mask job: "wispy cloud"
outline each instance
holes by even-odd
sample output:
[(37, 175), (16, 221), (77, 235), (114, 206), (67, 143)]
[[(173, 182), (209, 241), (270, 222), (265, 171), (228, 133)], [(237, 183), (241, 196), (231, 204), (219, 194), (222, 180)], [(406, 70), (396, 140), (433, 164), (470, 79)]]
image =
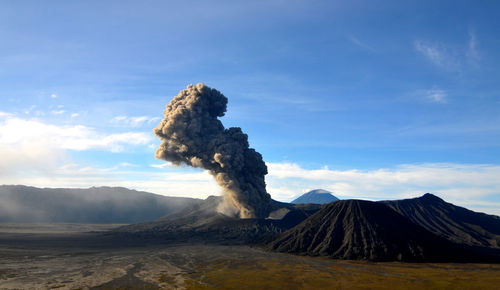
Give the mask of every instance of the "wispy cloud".
[(27, 115), (31, 114), (31, 113), (36, 107), (36, 105), (31, 105), (33, 106), (29, 106), (31, 107), (25, 110), (24, 111), (25, 114)]
[(478, 49), (478, 45), (475, 33), (471, 30), (470, 32), (469, 30), (469, 36), (468, 49), (466, 53), (467, 59), (469, 64), (475, 66), (477, 66), (480, 59), (480, 55)]
[(150, 124), (155, 123), (153, 122), (157, 122), (161, 119), (159, 117), (139, 116), (137, 117), (121, 116), (117, 116), (112, 119), (111, 118), (111, 123), (118, 124), (130, 127), (139, 127), (143, 125)]
[(137, 165), (130, 163), (126, 162), (122, 162), (118, 165), (121, 167), (133, 167), (137, 166)]
[(460, 65), (458, 60), (450, 50), (449, 48), (442, 44), (438, 43), (433, 43), (425, 41), (419, 40), (414, 41), (414, 46), (417, 51), (421, 53), (430, 61), (435, 65), (441, 68), (449, 70), (456, 70), (460, 68)]
[(466, 43), (458, 45), (449, 45), (439, 41), (415, 40), (413, 44), (415, 49), (429, 60), (433, 64), (442, 69), (450, 71), (463, 71), (464, 67), (471, 66), (475, 67), (479, 66), (480, 54), (478, 47), (478, 43), (476, 35), (471, 29), (468, 35), (468, 40)]
[(61, 115), (67, 112), (64, 110), (53, 110), (52, 109), (51, 114), (56, 115)]
[(428, 101), (434, 103), (446, 103), (447, 101), (447, 93), (443, 90), (438, 89), (434, 89), (425, 91), (424, 98)]
[(360, 41), (359, 39), (352, 35), (350, 35), (349, 34), (348, 39), (357, 46), (363, 49), (371, 51), (374, 51), (373, 47), (372, 47), (364, 42)]
[(150, 164), (150, 167), (160, 169), (164, 168), (175, 167), (171, 162), (165, 161), (167, 162), (165, 162), (161, 164)]

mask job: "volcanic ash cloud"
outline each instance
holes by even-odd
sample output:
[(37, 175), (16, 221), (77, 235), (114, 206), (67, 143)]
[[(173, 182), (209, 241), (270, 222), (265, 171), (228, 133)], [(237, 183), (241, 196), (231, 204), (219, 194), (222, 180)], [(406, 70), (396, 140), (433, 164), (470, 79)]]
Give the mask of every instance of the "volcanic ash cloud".
[(176, 165), (185, 164), (194, 167), (207, 169), (215, 178), (217, 182), (224, 190), (224, 203), (219, 206), (219, 210), (227, 214), (232, 211), (232, 214), (244, 218), (265, 218), (269, 212), (270, 196), (266, 191), (265, 178), (267, 168), (260, 153), (249, 147), (248, 136), (238, 127), (233, 127), (226, 129), (218, 118), (224, 116), (228, 99), (218, 91), (200, 83), (195, 86), (190, 85), (179, 93), (166, 107), (165, 116), (154, 132), (163, 142), (157, 150), (154, 157), (168, 161)]

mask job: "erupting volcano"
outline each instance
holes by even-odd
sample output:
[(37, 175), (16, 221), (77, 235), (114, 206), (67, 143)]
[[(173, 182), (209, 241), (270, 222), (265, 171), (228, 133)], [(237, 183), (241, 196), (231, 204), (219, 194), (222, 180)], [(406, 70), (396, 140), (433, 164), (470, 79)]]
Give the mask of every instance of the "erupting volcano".
[(264, 177), (267, 173), (267, 168), (260, 153), (249, 147), (248, 136), (238, 127), (233, 127), (226, 129), (218, 118), (224, 116), (228, 99), (221, 93), (201, 83), (195, 85), (190, 85), (179, 93), (166, 107), (163, 119), (154, 132), (163, 142), (157, 150), (154, 157), (168, 161), (176, 165), (184, 164), (194, 167), (206, 169), (214, 176), (218, 184), (224, 189), (224, 202), (220, 204), (218, 210), (226, 214), (243, 218), (265, 218), (269, 213), (271, 197), (266, 191), (266, 186)]

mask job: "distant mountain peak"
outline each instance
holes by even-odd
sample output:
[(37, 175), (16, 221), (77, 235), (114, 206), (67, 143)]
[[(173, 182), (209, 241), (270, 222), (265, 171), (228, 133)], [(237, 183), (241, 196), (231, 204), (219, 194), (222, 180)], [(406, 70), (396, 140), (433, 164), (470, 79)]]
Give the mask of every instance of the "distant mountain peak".
[(339, 200), (338, 198), (333, 195), (329, 191), (322, 189), (316, 189), (308, 192), (302, 195), (291, 202), (291, 203), (298, 204), (304, 204), (308, 203), (323, 204), (330, 203)]

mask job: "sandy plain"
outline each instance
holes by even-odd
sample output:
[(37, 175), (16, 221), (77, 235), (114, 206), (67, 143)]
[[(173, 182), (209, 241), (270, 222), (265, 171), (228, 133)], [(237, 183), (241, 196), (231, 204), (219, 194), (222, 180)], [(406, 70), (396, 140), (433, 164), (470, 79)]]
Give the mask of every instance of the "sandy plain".
[(268, 252), (256, 247), (205, 244), (169, 243), (159, 240), (119, 237), (106, 234), (107, 230), (119, 225), (57, 224), (0, 224), (0, 289), (282, 289), (497, 289), (500, 284), (500, 265), (494, 264), (375, 263), (364, 261), (346, 261), (315, 257), (307, 257)]

